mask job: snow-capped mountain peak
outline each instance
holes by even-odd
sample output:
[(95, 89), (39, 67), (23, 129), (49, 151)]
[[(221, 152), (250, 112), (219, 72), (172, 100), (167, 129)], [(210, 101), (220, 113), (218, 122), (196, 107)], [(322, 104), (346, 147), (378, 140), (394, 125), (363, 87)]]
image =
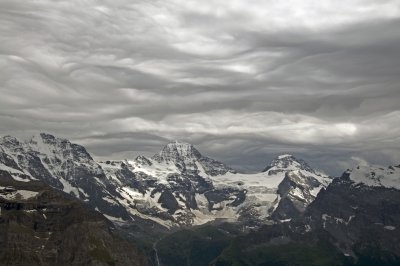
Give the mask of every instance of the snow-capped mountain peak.
[(278, 172), (283, 172), (301, 170), (316, 174), (316, 171), (309, 166), (304, 160), (300, 159), (298, 159), (294, 156), (290, 154), (284, 154), (278, 156), (274, 159), (272, 160), (271, 164), (266, 167), (263, 171), (263, 172), (267, 172), (273, 174), (277, 173)]
[(155, 159), (159, 161), (172, 161), (194, 159), (198, 159), (202, 157), (200, 153), (192, 144), (184, 142), (174, 141), (175, 142), (168, 143), (159, 153), (152, 157)]
[(400, 166), (391, 166), (387, 167), (372, 165), (361, 165), (349, 170), (347, 170), (344, 174), (345, 177), (347, 177), (356, 184), (361, 184), (372, 187), (380, 187), (393, 188), (400, 189)]
[(47, 133), (41, 133), (32, 136), (29, 140), (25, 142), (29, 149), (30, 150), (40, 154), (40, 157), (43, 159), (48, 158), (45, 160), (53, 160), (59, 164), (66, 162), (76, 161), (82, 164), (89, 164), (93, 166), (91, 167), (97, 168), (90, 154), (86, 150), (83, 146), (71, 143), (69, 140), (63, 138), (59, 138)]
[(192, 144), (184, 142), (175, 141), (165, 145), (159, 153), (150, 158), (154, 162), (169, 165), (169, 167), (174, 166), (178, 168), (180, 172), (195, 171), (200, 175), (204, 177), (208, 175), (217, 175), (235, 171), (230, 168), (222, 163), (202, 155)]

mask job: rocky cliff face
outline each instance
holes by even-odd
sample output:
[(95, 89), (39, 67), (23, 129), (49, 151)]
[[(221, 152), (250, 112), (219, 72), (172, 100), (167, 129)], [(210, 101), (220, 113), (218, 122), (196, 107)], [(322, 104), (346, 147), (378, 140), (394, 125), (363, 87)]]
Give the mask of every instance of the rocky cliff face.
[(0, 246), (0, 260), (2, 265), (147, 265), (147, 260), (134, 246), (117, 238), (112, 231), (112, 224), (97, 212), (88, 210), (80, 202), (65, 194), (36, 181), (22, 182), (14, 180), (8, 172), (0, 171)]
[(281, 200), (273, 214), (273, 217), (281, 220), (294, 218), (305, 211), (308, 205), (314, 201), (321, 189), (324, 189), (331, 183), (332, 179), (309, 168), (311, 170), (302, 170), (302, 169), (294, 171), (286, 172), (284, 178), (278, 187), (278, 192)]
[[(345, 254), (356, 257), (358, 252), (371, 248), (381, 248), (400, 257), (400, 192), (398, 184), (400, 184), (400, 166), (387, 168), (368, 166), (362, 166), (345, 172), (342, 177), (335, 180), (325, 191), (321, 192), (317, 198), (310, 206), (305, 214), (305, 218), (313, 230), (317, 228), (328, 232), (336, 246)], [(375, 182), (379, 175), (379, 183)]]

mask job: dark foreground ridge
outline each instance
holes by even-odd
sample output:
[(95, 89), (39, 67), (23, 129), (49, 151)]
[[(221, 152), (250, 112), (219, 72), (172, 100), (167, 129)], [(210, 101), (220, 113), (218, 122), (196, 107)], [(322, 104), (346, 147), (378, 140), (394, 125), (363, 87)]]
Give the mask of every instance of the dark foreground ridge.
[(146, 259), (135, 246), (116, 237), (112, 230), (113, 225), (99, 213), (89, 209), (81, 203), (65, 193), (56, 190), (40, 182), (20, 182), (13, 180), (8, 173), (0, 170), (0, 265), (111, 265), (147, 265)]

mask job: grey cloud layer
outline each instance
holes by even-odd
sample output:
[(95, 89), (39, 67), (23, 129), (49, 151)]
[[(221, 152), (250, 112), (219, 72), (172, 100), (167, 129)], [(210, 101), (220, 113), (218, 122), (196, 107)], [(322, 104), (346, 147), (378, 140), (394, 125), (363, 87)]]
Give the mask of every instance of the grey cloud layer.
[(273, 156), (282, 152), (292, 152), (309, 160), (317, 166), (337, 174), (350, 164), (352, 157), (376, 163), (400, 163), (400, 5), (398, 1), (353, 0), (349, 1), (269, 1), (182, 1), (131, 1), (125, 0), (49, 1), (0, 0), (0, 134), (27, 134), (37, 131), (48, 131), (74, 140), (85, 145), (99, 158), (131, 156), (145, 152), (153, 153), (169, 139), (180, 139), (196, 143), (203, 152), (243, 169), (259, 169)]

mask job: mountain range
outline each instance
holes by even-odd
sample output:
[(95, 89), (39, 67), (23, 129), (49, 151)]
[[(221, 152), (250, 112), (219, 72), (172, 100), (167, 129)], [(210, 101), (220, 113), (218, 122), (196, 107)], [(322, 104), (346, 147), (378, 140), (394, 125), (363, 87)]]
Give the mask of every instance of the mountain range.
[(63, 191), (87, 203), (113, 221), (124, 223), (128, 223), (140, 218), (153, 221), (167, 228), (198, 225), (216, 220), (243, 221), (249, 224), (264, 223), (269, 220), (281, 220), (290, 219), (303, 212), (314, 199), (319, 191), (329, 185), (332, 179), (324, 173), (314, 170), (305, 162), (287, 154), (279, 156), (261, 172), (254, 174), (241, 174), (222, 163), (202, 155), (192, 144), (174, 141), (168, 144), (157, 154), (149, 158), (143, 156), (119, 161), (96, 162), (84, 148), (65, 139), (57, 138), (51, 135), (42, 133), (25, 142), (9, 136), (0, 140), (0, 169), (7, 171), (18, 181), (41, 180), (53, 187)]
[[(260, 265), (247, 250), (253, 246), (255, 251), (261, 246), (268, 250), (280, 245), (297, 245), (310, 236), (309, 243), (328, 242), (336, 252), (331, 261), (339, 264), (358, 263), (365, 255), (364, 244), (370, 249), (371, 240), (364, 240), (365, 235), (377, 235), (375, 250), (387, 252), (384, 258), (398, 259), (400, 255), (399, 231), (400, 217), (400, 166), (381, 167), (377, 166), (361, 166), (346, 170), (341, 177), (334, 178), (312, 168), (304, 161), (289, 154), (279, 155), (260, 172), (251, 174), (240, 173), (221, 162), (202, 155), (192, 144), (175, 141), (169, 143), (158, 153), (151, 157), (140, 156), (123, 160), (95, 161), (84, 147), (42, 132), (27, 140), (20, 140), (11, 136), (0, 138), (0, 173), (15, 185), (4, 186), (10, 193), (0, 193), (0, 199), (12, 202), (23, 199), (37, 199), (37, 191), (18, 190), (18, 186), (28, 186), (38, 182), (64, 195), (71, 200), (76, 200), (91, 211), (102, 214), (121, 232), (125, 232), (127, 240), (131, 234), (134, 243), (145, 238), (150, 242), (159, 243), (163, 249), (143, 244), (144, 253), (151, 257), (149, 264), (159, 264), (158, 253), (164, 254), (164, 265), (180, 265), (175, 254), (169, 264), (170, 245), (166, 245), (171, 237), (183, 229), (211, 226), (229, 232), (225, 224), (233, 224), (242, 230), (224, 235), (223, 240), (238, 246), (224, 246), (224, 252), (211, 256), (206, 265)], [(281, 265), (292, 265), (284, 257)], [(240, 258), (232, 256), (230, 252), (242, 254)], [(263, 251), (262, 256), (268, 256), (263, 260), (268, 261), (269, 255)], [(161, 234), (164, 240), (157, 240)]]

